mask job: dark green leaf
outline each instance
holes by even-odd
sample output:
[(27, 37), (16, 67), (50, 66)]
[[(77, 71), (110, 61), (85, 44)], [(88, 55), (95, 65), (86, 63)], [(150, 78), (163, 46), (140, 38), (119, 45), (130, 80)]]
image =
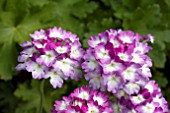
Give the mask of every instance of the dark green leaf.
[(86, 17), (88, 13), (92, 13), (98, 6), (95, 2), (88, 2), (88, 0), (85, 0), (81, 1), (73, 5), (72, 5), (71, 9), (73, 10), (71, 10), (73, 15), (80, 18)]
[(161, 46), (155, 44), (153, 47), (153, 50), (149, 52), (149, 56), (151, 57), (153, 64), (154, 67), (160, 68), (164, 68), (166, 60), (166, 55), (164, 51), (161, 51), (159, 47)]
[(0, 85), (0, 91), (1, 89), (0, 98), (0, 106), (1, 110), (0, 111), (3, 113), (13, 113), (15, 109), (18, 102), (18, 99), (13, 95), (14, 87), (12, 83), (10, 82), (2, 82), (1, 80)]
[(156, 81), (161, 88), (165, 88), (167, 86), (168, 82), (167, 78), (166, 78), (162, 75), (164, 74), (158, 71), (156, 71), (155, 75), (153, 77), (154, 81), (155, 79)]
[[(53, 104), (55, 99), (61, 99), (62, 95), (67, 91), (67, 85), (65, 85), (60, 89), (56, 89), (55, 91), (49, 83), (50, 82), (46, 80), (46, 82), (48, 83), (44, 84), (44, 92), (42, 95), (40, 89), (41, 85), (42, 85), (40, 81), (32, 79), (31, 85), (29, 88), (29, 85), (25, 83), (20, 85), (18, 89), (16, 90), (14, 94), (18, 97), (22, 99), (24, 101), (18, 104), (20, 105), (16, 108), (16, 113), (39, 113), (41, 104), (42, 104), (42, 108), (45, 113), (50, 113), (50, 109), (54, 108), (53, 107)], [(43, 98), (43, 102), (41, 99)], [(42, 96), (43, 94), (43, 97)], [(42, 102), (44, 103), (41, 103)]]

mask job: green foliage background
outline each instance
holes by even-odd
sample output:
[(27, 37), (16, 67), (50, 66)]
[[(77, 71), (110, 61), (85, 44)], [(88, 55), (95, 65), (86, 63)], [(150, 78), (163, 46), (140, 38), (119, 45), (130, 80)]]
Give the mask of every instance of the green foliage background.
[(155, 43), (153, 46), (153, 50), (148, 54), (152, 58), (153, 64), (152, 70), (153, 78), (160, 86), (164, 95), (170, 104), (170, 82), (169, 84), (170, 76), (169, 77), (170, 69), (170, 0), (0, 0), (0, 112), (3, 113), (40, 113), (38, 112), (48, 113), (53, 106), (54, 100), (61, 99), (62, 95), (68, 95), (74, 88), (87, 83), (84, 79), (80, 80), (79, 82), (75, 81), (67, 81), (61, 89), (53, 89), (48, 80), (34, 80), (31, 78), (31, 74), (24, 71), (18, 72), (14, 69), (17, 64), (17, 57), (22, 48), (18, 45), (22, 42), (30, 39), (29, 34), (34, 32), (36, 30), (57, 26), (70, 31), (78, 35), (79, 36), (84, 48), (88, 48), (87, 41), (91, 35), (97, 35), (98, 33), (110, 28), (127, 30), (128, 29), (138, 32), (142, 35), (150, 33), (155, 36)]

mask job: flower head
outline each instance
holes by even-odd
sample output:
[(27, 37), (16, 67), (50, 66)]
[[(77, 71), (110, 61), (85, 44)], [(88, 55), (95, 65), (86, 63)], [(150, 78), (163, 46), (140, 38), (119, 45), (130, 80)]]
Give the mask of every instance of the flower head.
[(62, 86), (63, 82), (69, 78), (73, 79), (74, 80), (78, 80), (82, 75), (80, 68), (80, 63), (82, 62), (82, 58), (84, 53), (84, 51), (81, 47), (81, 45), (78, 37), (70, 32), (63, 30), (60, 28), (55, 27), (47, 30), (46, 31), (41, 29), (40, 31), (35, 31), (34, 34), (30, 34), (31, 40), (31, 41), (24, 42), (20, 45), (25, 49), (20, 53), (22, 54), (18, 57), (18, 61), (21, 62), (16, 68), (18, 70), (26, 70), (29, 72), (31, 72), (34, 79), (49, 78), (50, 78), (50, 82), (53, 86), (55, 88), (59, 87), (60, 89)]
[(54, 108), (52, 111), (52, 113), (59, 113), (57, 112), (66, 113), (112, 113), (113, 111), (108, 100), (108, 95), (104, 94), (104, 92), (99, 92), (96, 90), (92, 90), (88, 87), (90, 86), (83, 86), (80, 88), (75, 89), (73, 93), (72, 93), (67, 97), (63, 97), (63, 100), (59, 101), (55, 101)]
[(87, 50), (85, 55), (84, 56), (84, 60), (85, 60), (82, 64), (82, 68), (88, 73), (84, 75), (87, 81), (88, 80), (93, 89), (97, 89), (106, 90), (113, 93), (116, 97), (116, 94), (120, 91), (118, 90), (123, 90), (129, 95), (131, 95), (139, 92), (142, 87), (148, 82), (151, 75), (150, 69), (149, 69), (152, 65), (151, 59), (147, 56), (147, 54), (151, 48), (147, 43), (147, 41), (152, 41), (153, 43), (153, 36), (149, 35), (145, 36), (141, 36), (137, 33), (135, 33), (129, 30), (125, 31), (119, 30), (112, 30), (112, 29), (98, 34), (98, 36), (91, 36), (90, 41), (89, 39), (88, 43), (90, 47)]
[(149, 81), (140, 92), (132, 96), (128, 96), (126, 99), (123, 95), (120, 97), (119, 96), (118, 102), (116, 102), (112, 104), (113, 110), (117, 113), (168, 113), (168, 104), (164, 97), (162, 96), (161, 91), (157, 84), (156, 85), (155, 81)]

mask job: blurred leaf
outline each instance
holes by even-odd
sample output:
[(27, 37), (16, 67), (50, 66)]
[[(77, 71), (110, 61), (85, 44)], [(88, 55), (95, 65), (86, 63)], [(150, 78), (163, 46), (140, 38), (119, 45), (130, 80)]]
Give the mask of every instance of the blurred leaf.
[(12, 83), (10, 82), (0, 82), (0, 91), (1, 89), (0, 98), (0, 106), (1, 110), (0, 111), (3, 113), (13, 113), (14, 109), (15, 110), (18, 100), (13, 94), (14, 87)]
[(0, 78), (3, 79), (8, 80), (12, 78), (12, 76), (11, 75), (14, 70), (14, 66), (16, 65), (16, 60), (17, 52), (15, 48), (15, 43), (13, 42), (14, 38), (13, 40), (13, 35), (15, 31), (15, 29), (14, 28), (3, 25), (3, 23), (0, 23), (0, 46), (1, 44), (0, 49), (0, 63), (1, 61), (0, 66)]
[(170, 0), (165, 0), (165, 2), (170, 8)]
[(88, 2), (88, 0), (84, 0), (82, 1), (81, 1), (71, 6), (72, 11), (71, 9), (73, 15), (80, 18), (86, 17), (88, 13), (92, 13), (98, 6), (95, 2)]
[[(19, 105), (16, 109), (16, 113), (39, 113), (40, 109), (41, 100), (40, 83), (40, 81), (32, 79), (31, 85), (29, 88), (29, 85), (25, 83), (20, 85), (18, 89), (16, 90), (14, 94), (18, 97), (22, 99), (23, 101), (23, 102), (19, 104)], [(50, 89), (49, 84), (48, 82), (44, 87), (44, 91), (43, 106), (43, 111), (45, 111), (45, 113), (50, 113), (50, 109), (54, 108), (52, 107), (55, 99), (61, 99), (63, 93), (64, 95), (65, 91), (66, 93), (67, 87), (65, 84), (62, 88), (63, 89), (57, 89), (55, 90), (51, 87)]]
[(15, 70), (14, 66), (15, 68), (16, 62), (16, 56), (17, 56), (16, 54), (17, 52), (15, 48), (15, 44), (11, 41), (13, 40), (6, 42), (8, 43), (3, 44), (0, 50), (0, 78), (6, 80), (8, 80), (12, 78), (12, 76), (11, 76), (14, 70)]
[(137, 0), (122, 0), (123, 5), (127, 8), (131, 10), (135, 9), (138, 7), (137, 3), (138, 5), (140, 0), (136, 1)]
[(82, 43), (84, 44), (82, 44), (83, 48), (88, 48), (89, 47), (88, 42), (89, 38), (85, 38)]
[(88, 81), (83, 77), (79, 80), (78, 85), (79, 89), (80, 87), (88, 85)]
[[(24, 41), (28, 39), (28, 32), (31, 32), (37, 28), (33, 26), (29, 27), (29, 25), (32, 25), (27, 20), (26, 25), (23, 20), (21, 24), (21, 22), (18, 22), (25, 18), (26, 17), (22, 18), (23, 16), (22, 15), (24, 15), (26, 14), (27, 10), (26, 6), (24, 2), (19, 0), (14, 1), (12, 0), (7, 0), (5, 5), (7, 5), (3, 8), (9, 11), (2, 11), (0, 15), (0, 54), (0, 78), (6, 80), (8, 80), (12, 78), (13, 73), (15, 69), (17, 58), (16, 43), (14, 42), (20, 42)], [(32, 21), (32, 24), (37, 26), (35, 21)], [(18, 5), (22, 5), (23, 7), (17, 7)], [(31, 19), (29, 18), (28, 20), (30, 21)], [(20, 12), (22, 14), (20, 16)], [(15, 2), (20, 1), (17, 3)], [(17, 18), (20, 17), (20, 19)], [(24, 6), (25, 8), (23, 8)]]
[[(53, 0), (59, 3), (61, 5), (66, 6), (70, 6), (77, 3), (81, 1), (82, 0)], [(66, 8), (66, 10), (67, 10), (67, 9)]]
[(152, 4), (157, 4), (158, 0), (140, 0), (140, 6), (144, 8)]
[(97, 35), (98, 33), (103, 32), (106, 30), (114, 27), (113, 24), (113, 19), (111, 18), (104, 18), (101, 20), (96, 20), (92, 22), (89, 22), (87, 26), (88, 26), (90, 32), (87, 34), (87, 37), (94, 36), (92, 35)]
[(156, 81), (161, 88), (165, 88), (168, 84), (168, 82), (167, 78), (162, 75), (164, 74), (158, 71), (156, 71), (155, 75), (153, 77), (154, 81), (155, 79)]
[[(20, 25), (20, 23), (27, 14), (28, 14), (29, 10), (29, 6), (27, 2), (27, 0), (8, 0), (4, 1), (5, 3), (4, 2), (4, 7), (3, 11), (6, 12), (6, 11), (9, 12), (13, 13), (15, 15), (13, 20), (14, 26), (17, 26), (19, 23)], [(1, 14), (0, 14), (0, 15), (4, 16)]]
[(49, 3), (51, 1), (49, 0), (28, 0), (28, 1), (31, 5), (38, 6), (42, 7), (43, 6)]
[[(169, 107), (170, 106), (170, 102), (169, 104), (170, 100), (170, 95), (169, 97), (170, 93), (170, 88), (168, 86), (165, 91), (166, 93), (165, 92), (168, 103)], [(170, 110), (169, 111), (170, 113)]]
[(139, 8), (135, 11), (131, 17), (127, 18), (124, 19), (123, 27), (126, 29), (130, 29), (140, 33), (142, 34), (146, 34), (149, 33), (149, 29), (157, 25), (160, 23), (161, 17), (160, 9), (159, 5), (154, 4), (154, 5), (149, 6), (146, 8), (145, 9)]
[(56, 23), (57, 26), (62, 26), (63, 29), (66, 29), (77, 35), (81, 38), (82, 38), (83, 34), (83, 30), (84, 24), (81, 23), (74, 18), (70, 16), (65, 16), (63, 17), (57, 18), (55, 23)]
[(160, 47), (156, 49), (156, 50), (160, 49), (158, 50), (164, 50), (166, 47), (166, 43), (170, 43), (170, 30), (156, 30), (151, 33), (154, 34), (155, 40), (155, 44), (158, 44)]
[(39, 112), (40, 102), (41, 97), (40, 95), (40, 91), (39, 86), (40, 88), (40, 82), (35, 80), (32, 80), (31, 87), (31, 88), (28, 87), (26, 83), (20, 85), (18, 89), (16, 90), (14, 94), (16, 94), (14, 95), (20, 98), (24, 101), (27, 101), (24, 103), (20, 104), (18, 108), (16, 109), (16, 113), (37, 113)]
[[(3, 19), (2, 17), (2, 22), (0, 22), (0, 41), (1, 46), (0, 51), (0, 78), (6, 80), (8, 80), (12, 78), (12, 75), (15, 69), (17, 57), (16, 44), (16, 42), (20, 42), (19, 43), (29, 39), (29, 33), (33, 31), (37, 28), (39, 28), (39, 23), (35, 21), (29, 21), (25, 22), (23, 21), (22, 23), (15, 27), (14, 24), (14, 20), (10, 13), (5, 17), (8, 19)], [(28, 20), (30, 20), (29, 18)]]
[[(9, 80), (11, 79), (13, 74), (14, 74), (18, 51), (17, 52), (16, 44), (20, 44), (22, 42), (30, 39), (29, 34), (34, 32), (35, 30), (44, 29), (51, 27), (57, 26), (70, 31), (78, 35), (82, 44), (84, 48), (88, 48), (88, 44), (87, 42), (92, 35), (96, 35), (99, 33), (111, 28), (118, 29), (120, 28), (125, 29), (129, 29), (139, 33), (143, 35), (150, 33), (155, 36), (155, 44), (153, 44), (153, 50), (148, 54), (152, 59), (154, 68), (153, 73), (157, 73), (159, 67), (160, 68), (164, 68), (166, 60), (167, 50), (169, 49), (170, 41), (170, 20), (169, 22), (170, 14), (170, 0), (162, 0), (164, 1), (156, 0), (103, 0), (99, 1), (95, 0), (0, 0), (0, 79)], [(6, 84), (0, 86), (3, 91), (0, 94), (0, 99), (3, 99), (0, 102), (0, 108), (5, 108), (1, 111), (9, 113), (14, 113), (14, 107), (18, 106), (16, 110), (19, 113), (33, 113), (39, 111), (40, 101), (40, 82), (33, 80), (31, 84), (25, 83), (20, 85), (14, 94), (22, 101), (17, 104), (16, 99), (13, 95), (13, 88), (12, 88)], [(80, 82), (71, 81), (64, 85), (62, 89), (53, 89), (49, 82), (45, 82), (45, 97), (44, 101), (43, 112), (49, 112), (55, 99), (61, 99), (63, 94), (68, 94), (76, 87), (87, 83), (83, 78)], [(169, 84), (167, 85), (166, 75), (161, 74), (154, 74), (153, 78), (157, 80), (158, 84), (162, 87), (167, 90), (165, 94), (170, 102), (169, 95), (170, 90), (166, 87), (169, 87)], [(14, 102), (13, 105), (9, 102)], [(9, 108), (7, 108), (9, 103)], [(9, 99), (6, 97), (9, 96)]]
[(165, 52), (159, 49), (160, 46), (155, 44), (153, 47), (153, 51), (152, 49), (149, 53), (150, 58), (151, 57), (153, 64), (154, 67), (159, 68), (164, 68), (166, 60), (166, 56)]
[[(29, 34), (34, 32), (36, 30), (45, 28), (52, 27), (55, 25), (60, 26), (64, 29), (69, 30), (76, 34), (78, 34), (78, 36), (83, 36), (83, 28), (84, 26), (80, 21), (73, 17), (73, 15), (80, 18), (84, 17), (88, 14), (93, 12), (97, 7), (97, 6), (98, 5), (93, 2), (88, 2), (88, 0), (84, 1), (76, 0), (72, 0), (71, 2), (68, 0), (51, 1), (49, 0), (37, 0), (33, 1), (21, 0), (7, 0), (9, 1), (4, 1), (0, 2), (0, 6), (2, 3), (4, 8), (1, 9), (0, 18), (0, 51), (0, 78), (6, 80), (8, 80), (12, 78), (13, 71), (15, 70), (16, 62), (17, 58), (16, 46), (15, 48), (16, 43), (20, 43), (22, 42), (30, 39)], [(38, 6), (40, 7), (35, 7)]]
[(88, 47), (88, 43), (87, 42), (90, 38), (90, 36), (93, 36), (98, 34), (98, 33), (106, 31), (106, 30), (114, 27), (113, 24), (114, 26), (113, 22), (114, 23), (112, 18), (103, 18), (100, 20), (95, 20), (88, 23), (87, 26), (89, 30), (90, 31), (86, 33), (85, 36), (86, 37), (83, 41), (83, 47), (86, 48)]
[(157, 31), (153, 34), (155, 34), (155, 40), (157, 43), (162, 42), (166, 43), (170, 43), (170, 30), (165, 30), (163, 31), (159, 30), (161, 31)]

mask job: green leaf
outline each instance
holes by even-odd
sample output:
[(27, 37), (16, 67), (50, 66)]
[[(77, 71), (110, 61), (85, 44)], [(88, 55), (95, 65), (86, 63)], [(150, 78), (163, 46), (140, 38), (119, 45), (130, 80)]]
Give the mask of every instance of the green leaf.
[(87, 26), (89, 29), (89, 31), (85, 36), (89, 38), (91, 36), (97, 35), (98, 33), (103, 32), (108, 29), (115, 27), (114, 24), (113, 19), (111, 18), (103, 18), (99, 20), (95, 20), (88, 23)]
[(28, 0), (29, 4), (30, 4), (34, 6), (40, 6), (41, 7), (49, 3), (51, 1), (49, 0)]
[(170, 8), (170, 0), (165, 0), (165, 2)]
[(0, 78), (6, 80), (8, 80), (12, 78), (11, 74), (12, 74), (15, 69), (16, 61), (17, 52), (15, 46), (15, 44), (13, 40), (14, 40), (13, 37), (14, 31), (15, 33), (15, 28), (10, 27), (6, 26), (1, 23), (0, 24), (0, 46), (1, 44), (0, 49), (0, 63), (1, 61), (0, 66)]
[(155, 71), (155, 75), (153, 77), (154, 81), (155, 79), (156, 81), (161, 88), (164, 88), (168, 85), (168, 81), (166, 77), (162, 75), (164, 74), (158, 71)]
[[(2, 13), (0, 15), (0, 55), (0, 78), (6, 80), (7, 80), (11, 79), (15, 69), (17, 58), (18, 53), (16, 49), (16, 42), (20, 43), (29, 39), (30, 39), (29, 34), (33, 32), (34, 30), (39, 29), (43, 27), (39, 20), (37, 20), (33, 15), (23, 13), (27, 11), (24, 8), (22, 11), (22, 8), (16, 9), (17, 7), (14, 6), (17, 4), (13, 0), (13, 2), (9, 0), (6, 4), (6, 8), (10, 7), (8, 10), (10, 11), (2, 11)], [(21, 9), (21, 12), (26, 16), (21, 19), (17, 20), (19, 15), (20, 18), (21, 17), (23, 16), (18, 14), (20, 13), (14, 13)], [(14, 3), (15, 3), (15, 5), (14, 4), (11, 7), (11, 3)], [(21, 2), (17, 3), (20, 4), (20, 3)]]
[(124, 18), (123, 27), (126, 29), (130, 29), (134, 31), (138, 32), (142, 34), (146, 34), (149, 33), (149, 29), (151, 29), (152, 30), (154, 26), (158, 25), (160, 23), (161, 17), (160, 9), (159, 5), (155, 4), (153, 5), (151, 5), (144, 9), (145, 8), (137, 8), (133, 14), (133, 15), (128, 18)]
[(92, 13), (98, 6), (99, 5), (94, 2), (88, 2), (88, 0), (84, 0), (82, 1), (81, 1), (71, 6), (72, 11), (71, 9), (73, 15), (80, 18), (86, 17), (88, 13)]
[(20, 104), (18, 108), (16, 109), (16, 113), (37, 113), (39, 112), (40, 102), (41, 97), (40, 95), (40, 91), (39, 86), (40, 88), (40, 82), (35, 80), (32, 80), (31, 87), (31, 88), (28, 87), (26, 83), (20, 85), (18, 89), (16, 90), (14, 94), (16, 94), (14, 95), (20, 98), (24, 101), (28, 101), (27, 102)]
[(137, 0), (122, 0), (123, 5), (130, 10), (133, 10), (137, 8), (139, 6), (136, 4), (139, 4), (140, 0), (136, 1)]
[[(55, 1), (49, 0), (16, 0), (12, 0), (4, 1), (4, 0), (0, 2), (0, 5), (4, 6), (0, 9), (0, 40), (0, 51), (0, 56), (1, 60), (0, 61), (2, 61), (0, 65), (0, 78), (3, 79), (7, 80), (11, 79), (13, 74), (14, 68), (16, 65), (16, 60), (17, 62), (16, 56), (17, 54), (15, 44), (16, 46), (16, 43), (20, 44), (22, 42), (30, 39), (29, 34), (34, 32), (36, 30), (57, 26), (61, 27), (74, 33), (81, 37), (85, 36), (84, 35), (83, 33), (84, 27), (85, 25), (77, 18), (85, 18), (88, 14), (93, 13), (96, 8), (97, 8), (98, 4), (94, 2), (91, 2), (88, 0), (83, 1), (79, 0), (53, 0)], [(9, 51), (4, 51), (7, 50)]]
[(16, 64), (16, 56), (17, 56), (16, 54), (17, 52), (15, 48), (15, 43), (14, 43), (11, 41), (13, 40), (9, 41), (8, 42), (3, 44), (0, 50), (0, 63), (1, 61), (0, 66), (0, 78), (6, 80), (8, 80), (12, 78), (11, 74), (14, 72)]
[(1, 44), (0, 51), (0, 78), (6, 80), (8, 80), (12, 78), (13, 73), (15, 70), (15, 69), (17, 58), (18, 53), (16, 49), (16, 42), (20, 43), (29, 39), (29, 33), (33, 32), (35, 29), (40, 28), (40, 23), (37, 21), (30, 21), (29, 22), (30, 18), (25, 22), (25, 20), (17, 26), (14, 26), (14, 20), (11, 14), (13, 13), (10, 13), (6, 12), (5, 14), (7, 14), (6, 17), (8, 19), (3, 19), (2, 17), (2, 22), (0, 22), (0, 46)]
[(83, 47), (86, 48), (88, 47), (88, 42), (87, 42), (90, 38), (90, 36), (98, 35), (98, 33), (103, 32), (106, 30), (114, 27), (113, 20), (112, 18), (103, 18), (100, 20), (95, 20), (88, 23), (87, 26), (89, 30), (90, 31), (86, 33), (85, 36), (86, 37), (83, 41)]
[(88, 85), (88, 81), (83, 77), (79, 80), (78, 85), (79, 89), (80, 87)]
[(84, 24), (81, 23), (74, 18), (68, 15), (68, 16), (65, 15), (64, 17), (60, 17), (59, 20), (57, 17), (55, 25), (56, 24), (58, 26), (62, 26), (62, 28), (70, 31), (75, 34), (76, 34), (81, 38), (83, 34), (83, 30)]
[(88, 40), (91, 38), (85, 38), (82, 43), (83, 48), (88, 48), (89, 47), (88, 42)]
[[(81, 1), (82, 0), (56, 0), (56, 2), (62, 5), (63, 6), (70, 6), (77, 3)], [(68, 9), (69, 9), (69, 8), (68, 7)], [(54, 1), (55, 1), (55, 0), (54, 0)]]
[(140, 7), (144, 8), (152, 4), (157, 4), (158, 2), (158, 0), (140, 0)]
[(166, 60), (166, 55), (164, 51), (160, 50), (160, 46), (156, 44), (153, 46), (153, 51), (152, 49), (149, 53), (150, 58), (151, 57), (153, 64), (154, 67), (159, 68), (164, 68)]
[(0, 98), (1, 102), (0, 100), (0, 106), (1, 110), (0, 111), (3, 113), (13, 113), (17, 105), (18, 101), (18, 100), (13, 94), (14, 88), (14, 84), (13, 86), (12, 82), (7, 82), (1, 81), (0, 84), (0, 91), (1, 89)]
[(155, 40), (157, 43), (162, 42), (166, 43), (170, 43), (170, 30), (166, 29), (168, 30), (161, 31), (163, 30), (157, 31), (153, 34), (155, 34), (155, 39), (157, 40)]
[[(64, 86), (60, 89), (58, 89), (54, 90), (47, 80), (45, 81), (48, 82), (44, 84), (44, 91), (42, 95), (40, 89), (41, 85), (42, 85), (40, 81), (32, 79), (31, 86), (28, 86), (30, 85), (25, 83), (18, 86), (20, 87), (15, 91), (14, 95), (23, 100), (23, 102), (20, 102), (17, 108), (16, 109), (16, 113), (39, 113), (41, 104), (42, 104), (42, 110), (46, 113), (50, 113), (50, 111), (53, 107), (53, 105), (52, 105), (56, 99), (61, 99), (62, 95), (67, 91), (67, 85), (62, 85)], [(43, 98), (43, 102), (41, 99)], [(42, 96), (43, 94), (43, 97)], [(42, 102), (44, 103), (41, 103)]]
[(163, 50), (166, 49), (166, 43), (170, 43), (170, 30), (153, 30), (151, 33), (154, 35), (155, 39), (155, 44), (159, 45), (159, 47), (155, 49), (159, 50)]

